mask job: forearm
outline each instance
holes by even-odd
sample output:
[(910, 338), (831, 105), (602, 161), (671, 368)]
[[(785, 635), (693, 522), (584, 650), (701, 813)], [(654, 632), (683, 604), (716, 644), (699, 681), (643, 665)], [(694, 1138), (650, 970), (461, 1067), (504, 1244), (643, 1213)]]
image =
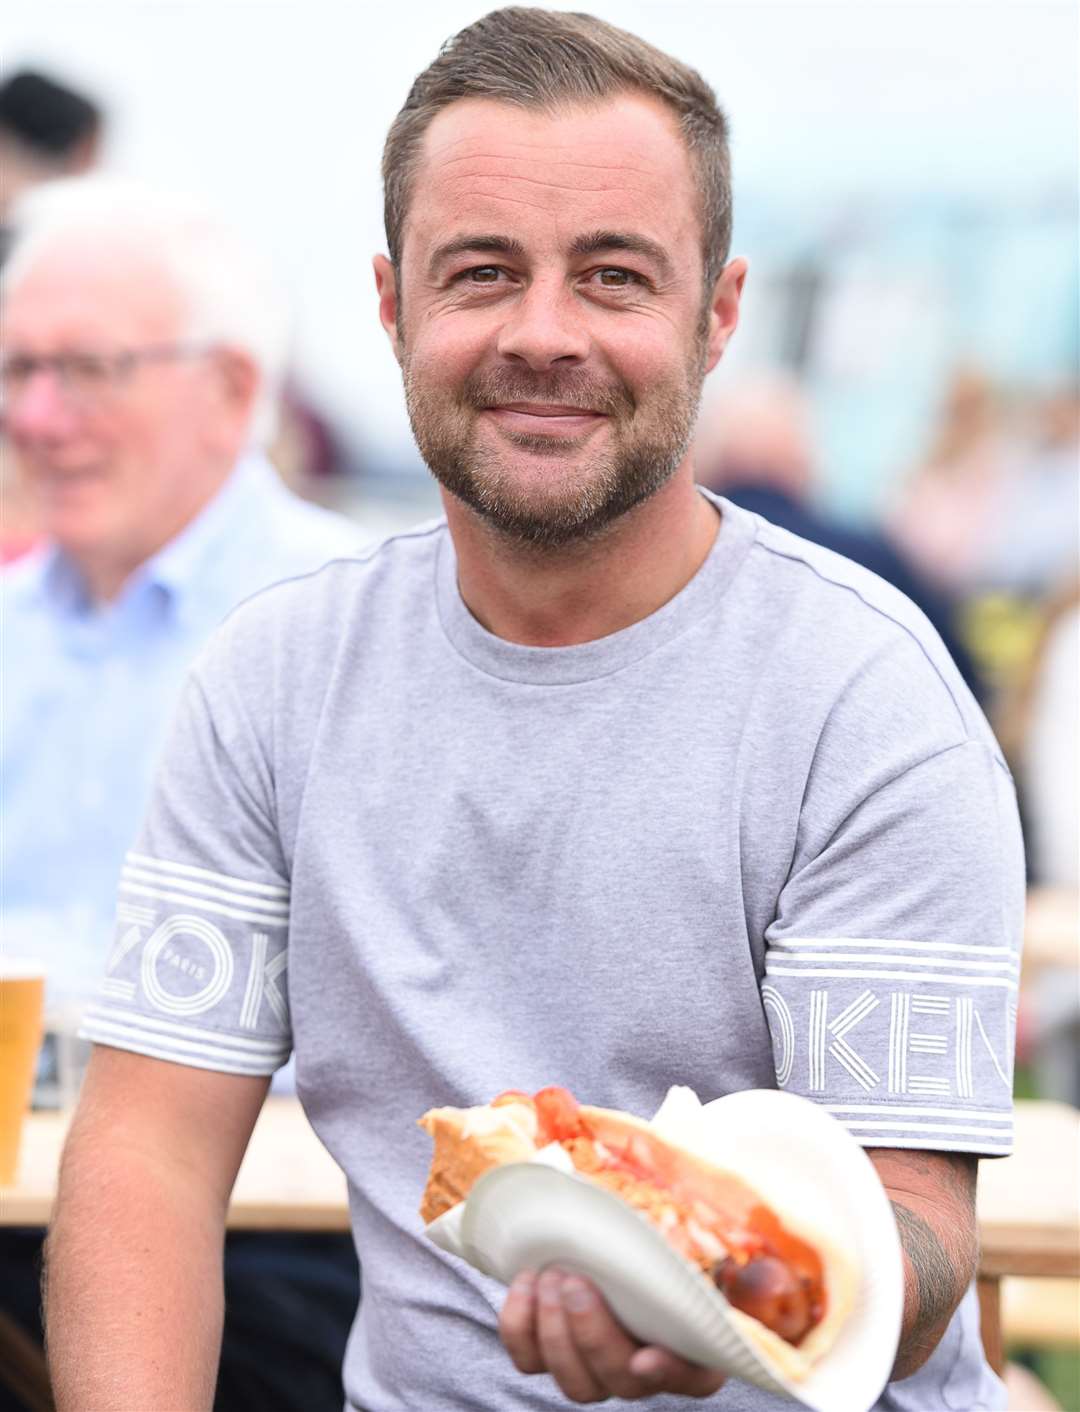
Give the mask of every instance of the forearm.
[[(893, 1207), (903, 1252), (905, 1285), (902, 1330), (891, 1380), (904, 1379), (920, 1369), (935, 1348), (976, 1273), (978, 1248), (974, 1201), (976, 1160), (962, 1155), (912, 1152), (887, 1154), (891, 1160), (883, 1168), (881, 1152), (872, 1154)], [(935, 1167), (941, 1178), (931, 1196), (925, 1189), (924, 1180), (929, 1167)]]
[(892, 1202), (903, 1249), (905, 1276), (904, 1316), (898, 1353), (891, 1376), (892, 1381), (908, 1377), (920, 1368), (936, 1347), (974, 1275), (977, 1257), (974, 1242), (969, 1246), (941, 1229), (941, 1222), (931, 1224), (925, 1211), (918, 1211), (895, 1197)]
[(127, 1412), (137, 1407), (147, 1412), (209, 1412), (213, 1401), (219, 1355), (223, 1312), (222, 1273), (223, 1216), (193, 1191), (182, 1170), (164, 1171), (134, 1154), (75, 1152), (66, 1160), (57, 1211), (46, 1245), (45, 1309), (48, 1358), (58, 1412)]

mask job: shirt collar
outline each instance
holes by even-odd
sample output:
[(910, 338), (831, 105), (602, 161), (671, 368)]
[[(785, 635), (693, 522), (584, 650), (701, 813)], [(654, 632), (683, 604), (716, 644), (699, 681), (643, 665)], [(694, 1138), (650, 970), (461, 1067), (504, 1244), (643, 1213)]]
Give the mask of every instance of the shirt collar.
[(256, 451), (243, 456), (222, 486), (204, 508), (183, 530), (147, 561), (138, 572), (139, 580), (162, 588), (173, 602), (177, 612), (182, 613), (188, 604), (199, 597), (219, 557), (217, 551), (234, 538), (238, 526), (246, 523), (250, 513), (263, 502), (276, 478), (265, 457)]
[(88, 601), (83, 579), (74, 565), (56, 544), (46, 543), (34, 552), (33, 577), (30, 581), (30, 588), (34, 597), (45, 602), (62, 613), (73, 614), (86, 609)]
[[(247, 523), (252, 512), (272, 493), (278, 479), (263, 453), (252, 451), (245, 454), (207, 505), (184, 529), (137, 569), (125, 585), (120, 601), (153, 585), (163, 592), (174, 614), (181, 618), (196, 607), (219, 558), (218, 550), (234, 538), (237, 527)], [(81, 573), (58, 545), (48, 542), (33, 553), (34, 562), (20, 567), (26, 590), (62, 614), (77, 615), (90, 607)]]

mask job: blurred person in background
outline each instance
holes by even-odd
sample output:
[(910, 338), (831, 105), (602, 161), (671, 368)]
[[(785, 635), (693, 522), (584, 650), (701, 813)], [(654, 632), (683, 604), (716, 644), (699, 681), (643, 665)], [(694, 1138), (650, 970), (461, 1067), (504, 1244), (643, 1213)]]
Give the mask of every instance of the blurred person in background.
[(1075, 382), (1025, 402), (1018, 397), (1007, 420), (1000, 395), (984, 375), (972, 369), (958, 369), (949, 385), (933, 447), (924, 462), (901, 486), (885, 519), (888, 531), (926, 577), (952, 595), (958, 604), (959, 632), (989, 690), (995, 713), (1010, 699), (1041, 634), (1043, 601), (1054, 597), (1080, 569), (1080, 401)]
[(1027, 826), (1031, 875), (1037, 885), (1076, 889), (1080, 884), (1080, 757), (1078, 750), (1080, 718), (1080, 581), (1074, 580), (1043, 605), (1043, 621), (1039, 642), (1017, 690), (1019, 719), (1012, 741)]
[(1017, 448), (1007, 431), (1000, 395), (983, 373), (969, 366), (954, 371), (944, 392), (937, 423), (925, 458), (902, 480), (886, 514), (885, 526), (891, 538), (927, 579), (959, 599), (983, 584), (989, 548), (1000, 536), (1009, 483), (1015, 471)]
[[(695, 487), (690, 445), (702, 383), (735, 331), (747, 262), (729, 258), (731, 203), (726, 119), (700, 75), (630, 34), (589, 16), (513, 6), (470, 24), (417, 79), (390, 130), (383, 157), (388, 253), (374, 260), (380, 321), (400, 366), (416, 442), (441, 487), (446, 519), (393, 537), (367, 555), (260, 594), (230, 618), (191, 675), (122, 895), (137, 878), (175, 919), (177, 960), (219, 955), (210, 984), (177, 974), (174, 991), (197, 1004), (180, 1043), (162, 1016), (153, 955), (136, 941), (115, 955), (108, 994), (87, 1011), (83, 1033), (97, 1043), (66, 1149), (48, 1255), (50, 1359), (60, 1407), (209, 1406), (218, 1343), (220, 1226), (239, 1161), (277, 1063), (295, 1047), (306, 1111), (347, 1175), (366, 1288), (346, 1360), (347, 1406), (367, 1409), (550, 1408), (616, 1396), (671, 1410), (718, 1390), (722, 1376), (630, 1339), (588, 1283), (555, 1269), (517, 1279), (501, 1306), (491, 1283), (426, 1240), (416, 1210), (431, 1149), (413, 1119), (433, 1104), (485, 1102), (500, 1086), (563, 1083), (593, 1101), (644, 1114), (677, 1082), (708, 1095), (780, 1085), (844, 1112), (892, 1200), (905, 1251), (903, 1332), (881, 1410), (1004, 1405), (978, 1343), (974, 1156), (1008, 1151), (1012, 1022), (1001, 971), (1020, 940), (1022, 869), (1012, 787), (986, 723), (925, 619), (890, 584)], [(911, 1082), (885, 1076), (909, 1059), (894, 1022), (897, 975), (939, 1018)], [(828, 996), (858, 1064), (812, 1063)], [(993, 1037), (991, 1053), (966, 1047), (950, 1021), (956, 1001)], [(776, 1405), (771, 1395), (732, 1382), (715, 1405), (748, 1412)], [(290, 1009), (259, 1002), (267, 965), (288, 968)], [(843, 947), (864, 937), (889, 939), (886, 973)], [(970, 970), (942, 979), (940, 946), (964, 948)], [(191, 1153), (191, 1180), (176, 1180), (167, 1157), (179, 1141)], [(828, 946), (827, 988), (798, 948)], [(192, 880), (209, 874), (228, 909)], [(114, 1193), (103, 1210), (90, 1174)]]
[[(0, 267), (11, 243), (10, 214), (14, 201), (33, 186), (62, 176), (86, 173), (96, 164), (100, 154), (103, 124), (101, 109), (89, 97), (47, 75), (31, 70), (19, 70), (0, 82)], [(8, 562), (31, 548), (39, 529), (22, 489), (13, 479), (10, 455), (0, 454), (0, 563)]]
[[(98, 103), (66, 84), (41, 73), (24, 68), (0, 83), (0, 267), (13, 239), (10, 217), (15, 202), (36, 186), (66, 176), (85, 175), (100, 167), (106, 116)], [(286, 369), (279, 386), (274, 434), (264, 449), (288, 486), (304, 498), (332, 506), (342, 501), (345, 479), (355, 468), (354, 457), (318, 402), (292, 369)], [(42, 531), (20, 485), (11, 475), (10, 455), (0, 465), (1, 520), (0, 525), (0, 564), (24, 554)]]
[[(287, 332), (285, 313), (255, 255), (206, 213), (186, 201), (94, 175), (38, 187), (17, 208), (17, 237), (0, 279), (3, 325), (0, 388), (4, 434), (45, 536), (40, 548), (5, 571), (0, 587), (5, 642), (0, 761), (0, 882), (6, 948), (46, 963), (49, 1015), (61, 1030), (98, 984), (112, 935), (117, 877), (144, 808), (159, 747), (187, 668), (211, 631), (236, 604), (260, 588), (356, 551), (363, 539), (357, 525), (299, 499), (284, 487), (261, 450), (272, 431)], [(221, 1407), (340, 1407), (340, 1358), (356, 1300), (355, 1256), (345, 1238), (246, 1237), (231, 1242), (226, 1278), (238, 1318), (225, 1334)], [(18, 1299), (16, 1268), (25, 1272), (23, 1307), (11, 1310), (32, 1328), (36, 1311), (31, 1268), (38, 1236), (5, 1241), (5, 1305)]]
[[(1075, 898), (1080, 882), (1080, 579), (1074, 579), (1039, 605), (1040, 628), (1034, 649), (995, 718), (996, 731), (1017, 778), (1032, 884)], [(1080, 1105), (1080, 1003), (1074, 966), (1042, 965), (1020, 998), (1026, 1009), (1029, 1054), (1039, 1095)]]
[(883, 534), (871, 529), (855, 529), (840, 522), (820, 507), (818, 468), (809, 398), (795, 378), (779, 369), (746, 376), (724, 385), (720, 399), (703, 422), (696, 443), (697, 462), (702, 483), (773, 524), (855, 561), (894, 585), (920, 608), (942, 639), (968, 685), (979, 699), (983, 689), (973, 662), (952, 626), (952, 606), (947, 596), (923, 576)]
[(101, 109), (89, 97), (49, 76), (29, 69), (21, 70), (0, 81), (0, 260), (11, 242), (10, 215), (14, 203), (29, 188), (60, 177), (85, 174), (98, 162), (103, 126)]
[(1080, 571), (1080, 388), (1074, 383), (1047, 391), (1030, 399), (1013, 474), (1006, 481), (995, 535), (989, 539), (979, 575), (980, 587), (1057, 605), (1063, 590)]

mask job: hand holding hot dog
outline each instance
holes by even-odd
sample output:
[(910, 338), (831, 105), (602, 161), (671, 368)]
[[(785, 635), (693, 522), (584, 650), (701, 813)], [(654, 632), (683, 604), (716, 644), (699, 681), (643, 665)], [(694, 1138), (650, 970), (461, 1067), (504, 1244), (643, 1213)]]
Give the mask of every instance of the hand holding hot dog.
[(708, 1397), (725, 1382), (723, 1375), (694, 1365), (661, 1348), (640, 1346), (617, 1324), (596, 1288), (580, 1277), (549, 1268), (540, 1275), (524, 1271), (512, 1282), (499, 1321), (500, 1336), (518, 1370), (525, 1374), (549, 1373), (569, 1400), (580, 1403), (599, 1402), (611, 1397), (634, 1400), (666, 1392), (694, 1398)]
[[(605, 1189), (642, 1215), (690, 1267), (724, 1294), (727, 1321), (774, 1377), (801, 1380), (832, 1345), (851, 1308), (856, 1276), (849, 1259), (815, 1228), (807, 1214), (786, 1215), (772, 1207), (747, 1181), (666, 1136), (659, 1128), (626, 1113), (579, 1104), (564, 1088), (544, 1088), (532, 1095), (511, 1089), (479, 1107), (431, 1109), (419, 1121), (435, 1140), (432, 1163), (421, 1206), (421, 1218), (429, 1224), (461, 1204), (484, 1173), (502, 1164), (530, 1162), (541, 1152), (554, 1151), (576, 1176)], [(644, 1348), (613, 1317), (600, 1295), (582, 1279), (545, 1270), (538, 1278), (515, 1282), (500, 1324), (503, 1340), (522, 1371), (550, 1371), (569, 1396), (589, 1401), (611, 1395), (640, 1397), (660, 1389), (704, 1396), (720, 1385), (719, 1376), (657, 1347)]]

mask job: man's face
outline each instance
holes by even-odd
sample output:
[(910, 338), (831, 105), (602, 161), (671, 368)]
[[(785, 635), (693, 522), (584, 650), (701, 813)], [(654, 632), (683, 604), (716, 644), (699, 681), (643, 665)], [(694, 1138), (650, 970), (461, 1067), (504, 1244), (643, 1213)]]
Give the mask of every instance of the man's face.
[[(704, 373), (716, 362), (735, 317), (725, 325), (705, 291), (697, 195), (690, 160), (671, 114), (645, 97), (626, 97), (553, 115), (481, 100), (457, 101), (438, 115), (428, 130), (406, 222), (398, 287), (388, 262), (376, 261), (382, 316), (402, 365), (411, 424), (423, 457), (445, 488), (519, 541), (556, 546), (589, 536), (658, 490), (684, 464)], [(741, 270), (725, 275), (737, 306)]]
[[(17, 392), (7, 392), (2, 421), (42, 529), (80, 562), (104, 560), (133, 567), (154, 552), (187, 522), (208, 496), (207, 464), (219, 451), (231, 415), (221, 395), (219, 372), (207, 357), (140, 363), (127, 376), (91, 387), (69, 386), (49, 367), (34, 373)], [(46, 252), (19, 278), (4, 300), (3, 355), (35, 358), (84, 353), (112, 355), (126, 350), (177, 346), (183, 343), (184, 316), (179, 297), (162, 274), (137, 259), (99, 252), (57, 249)]]

